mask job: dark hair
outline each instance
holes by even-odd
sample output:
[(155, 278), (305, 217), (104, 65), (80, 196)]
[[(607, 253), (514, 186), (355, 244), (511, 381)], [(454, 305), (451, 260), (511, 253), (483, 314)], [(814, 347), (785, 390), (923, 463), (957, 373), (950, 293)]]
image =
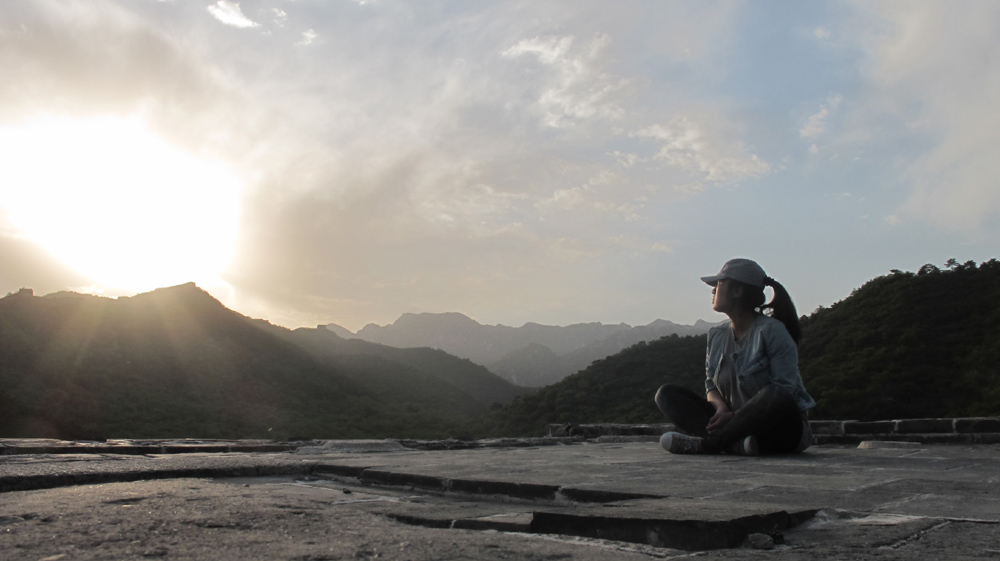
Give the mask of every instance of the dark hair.
[(801, 338), (801, 329), (795, 305), (787, 291), (782, 285), (772, 278), (765, 276), (764, 286), (770, 286), (775, 294), (770, 303), (764, 304), (765, 300), (764, 287), (757, 287), (743, 283), (744, 292), (747, 296), (746, 304), (753, 309), (758, 309), (783, 323), (793, 340), (798, 344)]
[(761, 311), (771, 310), (771, 316), (782, 322), (797, 345), (801, 338), (801, 329), (796, 308), (790, 296), (785, 288), (779, 283), (770, 277), (766, 277), (764, 282), (766, 286), (770, 286), (774, 292), (774, 296), (771, 302), (761, 307)]

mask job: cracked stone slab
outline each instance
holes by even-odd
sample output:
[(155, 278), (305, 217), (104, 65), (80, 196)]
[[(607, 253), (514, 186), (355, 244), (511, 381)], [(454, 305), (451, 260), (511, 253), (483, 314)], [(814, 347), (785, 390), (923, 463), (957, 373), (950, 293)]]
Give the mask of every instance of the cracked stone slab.
[(408, 449), (396, 440), (326, 440), (324, 441), (317, 441), (314, 446), (304, 446), (297, 449), (294, 453), (302, 455), (319, 455), (337, 452), (352, 453), (401, 452)]
[[(309, 453), (218, 453), (147, 455), (0, 455), (0, 550), (12, 559), (57, 557), (80, 559), (151, 557), (241, 559), (436, 558), (617, 559), (673, 558), (691, 554), (662, 541), (627, 542), (629, 531), (639, 528), (697, 532), (742, 518), (817, 511), (842, 513), (821, 524), (777, 531), (778, 544), (766, 554), (789, 559), (851, 559), (864, 550), (866, 556), (889, 559), (979, 558), (996, 543), (1000, 521), (997, 466), (1000, 446), (929, 446), (913, 449), (818, 446), (801, 455), (752, 458), (733, 456), (678, 456), (665, 453), (656, 444), (618, 442), (516, 447), (472, 447), (444, 450), (366, 450), (332, 447)], [(595, 528), (618, 525), (626, 529), (615, 535), (532, 525), (546, 516)], [(700, 559), (737, 559), (749, 552), (736, 548), (697, 552)], [(730, 547), (741, 536), (726, 532)]]

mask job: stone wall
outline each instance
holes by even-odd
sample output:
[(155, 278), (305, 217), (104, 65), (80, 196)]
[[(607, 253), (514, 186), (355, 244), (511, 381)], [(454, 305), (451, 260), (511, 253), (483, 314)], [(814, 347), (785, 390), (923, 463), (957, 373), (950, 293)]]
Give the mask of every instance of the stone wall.
[(810, 425), (814, 435), (814, 444), (838, 443), (851, 444), (867, 440), (891, 440), (929, 443), (949, 443), (994, 444), (1000, 443), (1000, 418), (990, 417), (976, 417), (974, 418), (944, 418), (892, 420), (865, 422), (857, 421), (811, 421)]
[[(867, 422), (848, 420), (819, 420), (809, 421), (814, 435), (814, 444), (853, 444), (873, 440), (918, 442), (930, 444), (1000, 444), (1000, 417), (976, 417), (972, 418), (943, 418), (891, 420)], [(548, 436), (553, 437), (580, 437), (590, 439), (647, 439), (675, 429), (672, 424), (652, 424), (638, 425), (616, 424), (566, 424), (548, 424)]]

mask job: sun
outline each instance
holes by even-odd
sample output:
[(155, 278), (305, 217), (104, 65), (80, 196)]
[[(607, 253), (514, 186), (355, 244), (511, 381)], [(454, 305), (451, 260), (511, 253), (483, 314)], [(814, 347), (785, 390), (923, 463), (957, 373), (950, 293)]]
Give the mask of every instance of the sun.
[(173, 145), (150, 131), (139, 118), (99, 117), (85, 119), (47, 116), (16, 126), (0, 128), (0, 206), (12, 226), (24, 236), (40, 244), (61, 261), (107, 289), (137, 292), (192, 281), (202, 284), (216, 282), (234, 254), (240, 208), (241, 179), (225, 165), (200, 158)]

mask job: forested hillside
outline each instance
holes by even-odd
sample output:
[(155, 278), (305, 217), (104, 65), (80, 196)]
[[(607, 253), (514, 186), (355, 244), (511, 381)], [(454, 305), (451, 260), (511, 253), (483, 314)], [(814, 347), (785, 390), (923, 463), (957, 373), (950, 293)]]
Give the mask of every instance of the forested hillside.
[[(971, 262), (960, 264), (950, 259), (943, 270), (928, 264), (915, 273), (895, 271), (866, 283), (844, 300), (802, 319), (803, 334), (800, 346), (800, 367), (806, 386), (819, 405), (812, 411), (812, 418), (865, 420), (949, 416), (1000, 415), (1000, 282), (1000, 263), (993, 259), (979, 266)], [(702, 337), (666, 337), (652, 343), (634, 346), (534, 394), (522, 397), (484, 420), (484, 431), (499, 434), (540, 434), (547, 423), (655, 422), (664, 420), (651, 399), (662, 383), (676, 383), (702, 393), (706, 338)]]
[(599, 422), (630, 423), (664, 422), (653, 400), (656, 389), (664, 383), (678, 384), (700, 392), (704, 390), (704, 367), (706, 340), (705, 335), (681, 337), (671, 335), (649, 343), (639, 343), (619, 353), (593, 363), (586, 369), (540, 391), (517, 399), (510, 405), (492, 413), (483, 422), (482, 431), (492, 435), (542, 435), (548, 423), (595, 423)]
[[(192, 283), (117, 300), (68, 292), (36, 297), (26, 290), (0, 299), (0, 436), (82, 438), (165, 437), (244, 438), (445, 437), (467, 432), (467, 422), (487, 411), (493, 402), (508, 402), (519, 390), (474, 364), (429, 349), (358, 351), (338, 356), (335, 349), (319, 353), (305, 331), (298, 334), (234, 313)], [(323, 329), (321, 335), (336, 344), (336, 336)]]
[(516, 397), (533, 391), (512, 384), (472, 361), (454, 356), (440, 350), (423, 347), (402, 349), (355, 339), (344, 340), (326, 328), (302, 328), (292, 331), (261, 322), (278, 335), (307, 351), (323, 363), (339, 368), (343, 374), (381, 395), (403, 402), (412, 400), (414, 396), (426, 395), (430, 396), (457, 391), (461, 394), (459, 406), (471, 414), (481, 413), (494, 404), (507, 404)]
[(896, 271), (866, 283), (844, 300), (804, 318), (800, 362), (808, 388), (817, 401), (815, 417), (865, 420), (946, 416), (1000, 415), (1000, 263), (994, 259), (977, 266), (972, 261), (961, 265), (950, 259), (943, 270), (927, 264), (916, 273)]

